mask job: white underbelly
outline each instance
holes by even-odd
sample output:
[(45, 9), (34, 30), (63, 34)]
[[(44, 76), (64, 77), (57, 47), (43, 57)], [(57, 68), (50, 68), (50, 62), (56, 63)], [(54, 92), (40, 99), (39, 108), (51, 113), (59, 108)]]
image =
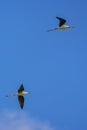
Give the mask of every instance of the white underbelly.
[(63, 29), (67, 29), (71, 27), (70, 26), (64, 25), (63, 25), (58, 28), (59, 30)]
[(22, 96), (28, 94), (28, 92), (21, 92), (16, 94), (19, 96)]

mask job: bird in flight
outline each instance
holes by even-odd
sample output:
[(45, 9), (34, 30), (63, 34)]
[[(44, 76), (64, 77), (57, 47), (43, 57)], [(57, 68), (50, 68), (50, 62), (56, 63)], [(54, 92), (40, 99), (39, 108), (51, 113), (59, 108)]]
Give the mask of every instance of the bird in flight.
[(5, 97), (14, 96), (18, 96), (19, 106), (20, 104), (21, 109), (23, 109), (24, 103), (24, 95), (29, 94), (30, 94), (30, 92), (26, 92), (24, 91), (24, 87), (22, 83), (21, 86), (19, 88), (17, 93), (8, 95)]
[(56, 28), (54, 28), (47, 31), (49, 32), (55, 30), (59, 30), (71, 28), (71, 26), (65, 25), (66, 21), (65, 19), (59, 17), (55, 17), (59, 20), (59, 26)]

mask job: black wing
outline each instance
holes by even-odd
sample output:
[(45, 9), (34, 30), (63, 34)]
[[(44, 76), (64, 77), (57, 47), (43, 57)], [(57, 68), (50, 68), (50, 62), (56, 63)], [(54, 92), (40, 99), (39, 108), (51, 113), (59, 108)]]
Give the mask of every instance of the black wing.
[(59, 26), (59, 27), (65, 24), (66, 20), (62, 18), (58, 17), (55, 17), (60, 21)]
[(18, 100), (21, 108), (23, 109), (24, 103), (24, 97), (22, 96), (18, 96)]
[(18, 93), (24, 91), (24, 87), (23, 84), (19, 87), (18, 92)]

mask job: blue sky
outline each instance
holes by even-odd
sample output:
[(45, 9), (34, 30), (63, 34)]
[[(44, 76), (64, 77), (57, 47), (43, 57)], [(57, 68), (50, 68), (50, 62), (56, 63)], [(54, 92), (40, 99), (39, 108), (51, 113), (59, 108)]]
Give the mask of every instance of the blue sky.
[[(0, 99), (1, 105), (0, 109), (1, 113), (0, 122), (0, 128), (4, 130), (5, 129), (22, 130), (22, 128), (14, 127), (14, 120), (18, 126), (18, 124), (23, 124), (25, 130), (39, 130), (37, 129), (46, 130), (83, 130), (81, 129), (87, 130), (87, 93), (86, 95), (87, 87), (87, 36), (86, 38), (87, 31), (86, 26), (83, 25), (87, 23), (86, 13), (87, 13), (87, 0), (70, 0), (59, 1), (57, 0), (43, 0), (45, 1), (37, 0), (38, 1), (32, 0), (17, 0), (13, 1), (9, 0), (4, 0), (0, 2), (0, 87)], [(31, 91), (32, 94), (25, 97), (25, 103), (23, 111), (20, 108), (17, 99), (17, 97), (5, 98), (5, 95), (17, 92), (18, 87), (23, 83), (26, 91)], [(47, 30), (58, 26), (58, 22), (55, 16), (59, 16), (67, 19), (67, 24), (76, 27), (71, 29), (59, 31), (55, 31), (48, 33)], [(7, 122), (8, 126), (5, 127), (4, 122)], [(30, 124), (35, 124), (30, 126), (27, 122), (33, 122)], [(12, 114), (14, 116), (8, 116)]]

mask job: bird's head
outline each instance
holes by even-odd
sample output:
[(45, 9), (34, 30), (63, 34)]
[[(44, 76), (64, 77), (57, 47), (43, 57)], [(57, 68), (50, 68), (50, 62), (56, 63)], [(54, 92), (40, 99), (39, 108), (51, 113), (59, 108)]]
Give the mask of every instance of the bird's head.
[(26, 94), (31, 94), (31, 92), (26, 92)]

